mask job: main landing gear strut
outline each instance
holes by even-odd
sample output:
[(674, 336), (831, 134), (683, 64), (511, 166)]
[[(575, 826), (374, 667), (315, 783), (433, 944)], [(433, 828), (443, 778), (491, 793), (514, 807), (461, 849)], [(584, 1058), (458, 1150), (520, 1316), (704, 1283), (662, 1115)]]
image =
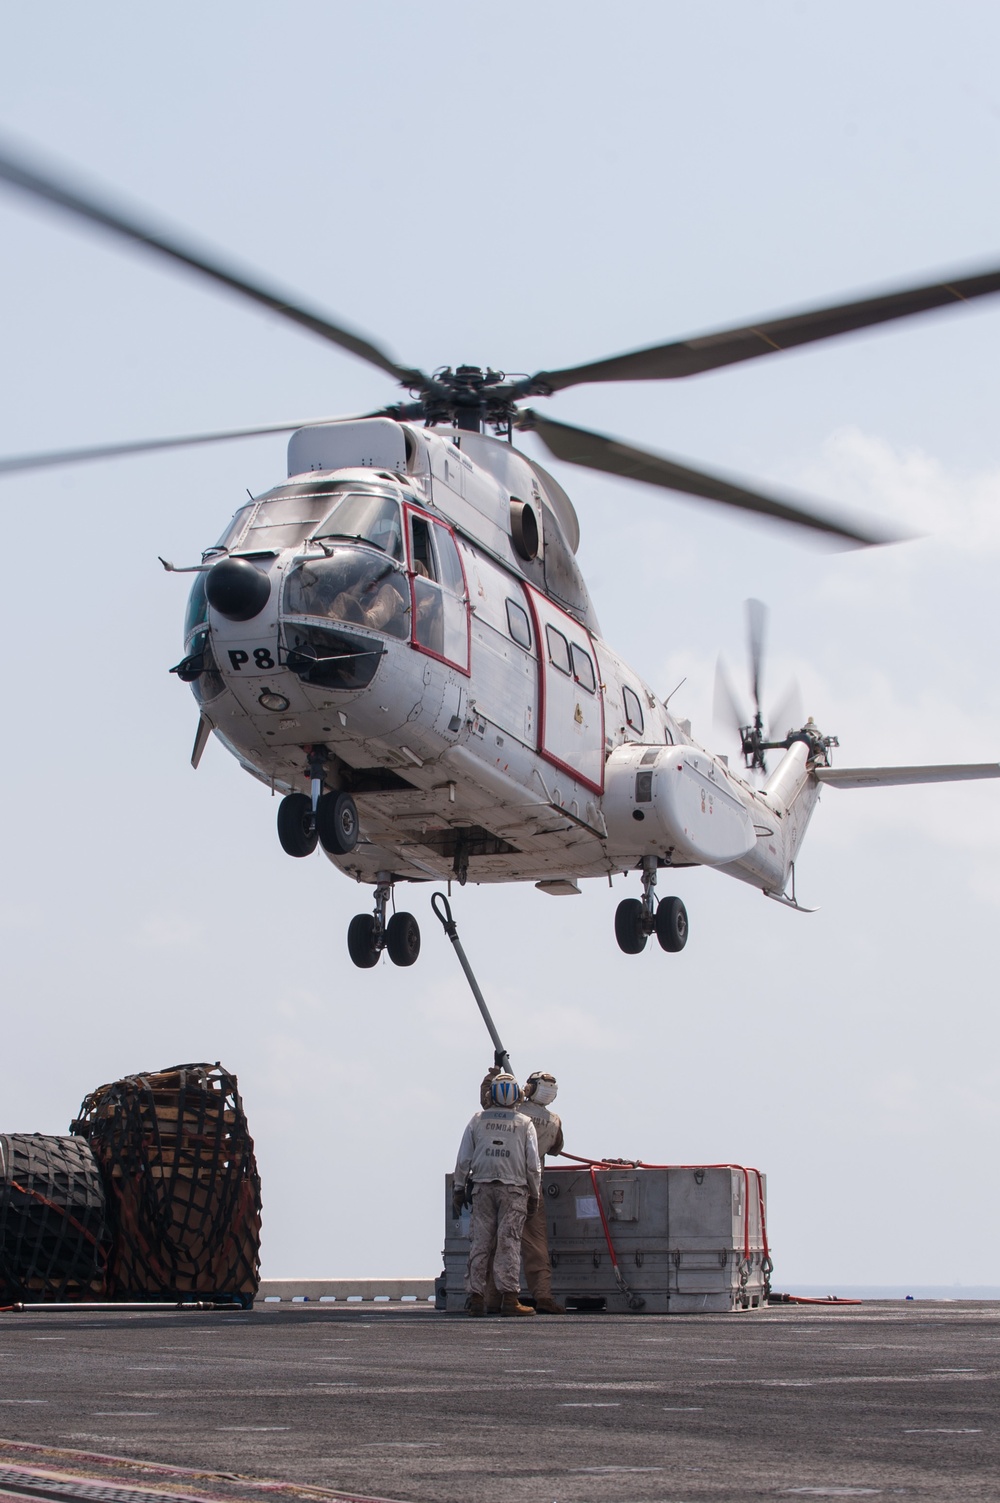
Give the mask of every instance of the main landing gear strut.
[[(287, 854), (299, 858), (311, 855), (319, 844), (331, 856), (346, 856), (357, 847), (360, 832), (357, 806), (348, 792), (323, 789), (329, 754), (325, 746), (306, 747), (310, 794), (292, 793), (283, 798), (278, 808), (277, 825), (280, 844)], [(347, 940), (350, 957), (358, 968), (373, 968), (385, 949), (395, 965), (410, 966), (417, 960), (420, 948), (420, 930), (413, 914), (400, 912), (387, 916), (393, 885), (392, 873), (380, 872), (377, 876), (374, 913), (357, 915), (349, 924)]]
[(623, 900), (618, 906), (615, 916), (615, 934), (619, 946), (626, 954), (636, 954), (643, 951), (650, 936), (655, 933), (661, 947), (668, 952), (679, 952), (686, 945), (689, 929), (687, 911), (680, 898), (673, 896), (656, 903), (654, 893), (657, 877), (656, 857), (644, 857), (642, 875), (643, 895), (641, 899), (631, 898)]
[(371, 968), (377, 963), (383, 950), (387, 951), (394, 964), (408, 967), (416, 961), (420, 948), (420, 931), (416, 920), (411, 913), (397, 912), (387, 918), (387, 909), (393, 886), (391, 875), (379, 872), (375, 892), (375, 910), (373, 915), (361, 914), (354, 917), (349, 925), (347, 939), (349, 954), (354, 964), (360, 968)]

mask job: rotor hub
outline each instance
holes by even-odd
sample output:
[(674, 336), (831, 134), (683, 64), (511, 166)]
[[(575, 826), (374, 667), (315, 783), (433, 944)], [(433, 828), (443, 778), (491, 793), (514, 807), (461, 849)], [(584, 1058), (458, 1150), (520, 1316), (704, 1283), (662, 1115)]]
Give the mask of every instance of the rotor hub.
[(422, 419), (427, 427), (453, 423), (459, 430), (477, 432), (488, 426), (509, 432), (519, 415), (514, 401), (524, 393), (502, 372), (470, 365), (461, 365), (456, 368), (444, 367), (413, 386), (417, 401), (387, 408), (384, 413), (399, 420)]

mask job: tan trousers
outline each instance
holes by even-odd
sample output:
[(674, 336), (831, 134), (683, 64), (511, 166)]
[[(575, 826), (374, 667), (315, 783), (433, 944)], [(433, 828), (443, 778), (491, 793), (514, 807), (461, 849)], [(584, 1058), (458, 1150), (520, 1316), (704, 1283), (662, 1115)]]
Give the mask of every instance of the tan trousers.
[(519, 1288), (522, 1235), (525, 1221), (527, 1197), (527, 1188), (487, 1181), (474, 1187), (468, 1274), (470, 1290), (475, 1294), (486, 1293), (489, 1264), (492, 1258), (493, 1275), (490, 1281), (502, 1293), (511, 1292), (516, 1294)]
[[(547, 1226), (544, 1203), (540, 1203), (539, 1207), (531, 1217), (526, 1217), (521, 1235), (520, 1256), (523, 1260), (526, 1283), (531, 1294), (536, 1300), (552, 1298), (551, 1266), (547, 1236)], [(487, 1279), (485, 1297), (487, 1305), (493, 1306), (501, 1302), (492, 1270)]]

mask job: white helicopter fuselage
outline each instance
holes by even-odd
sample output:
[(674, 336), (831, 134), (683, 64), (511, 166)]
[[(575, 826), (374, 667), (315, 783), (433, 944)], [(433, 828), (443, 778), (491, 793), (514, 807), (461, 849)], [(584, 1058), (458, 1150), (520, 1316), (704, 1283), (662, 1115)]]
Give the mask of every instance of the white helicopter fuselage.
[[(242, 508), (218, 548), (207, 550), (189, 605), (184, 676), (202, 705), (203, 738), (210, 728), (247, 770), (278, 794), (306, 793), (321, 762), (325, 788), (349, 792), (357, 807), (362, 838), (347, 854), (326, 852), (342, 871), (364, 883), (409, 880), (533, 881), (552, 894), (575, 892), (577, 880), (655, 866), (711, 865), (780, 897), (820, 789), (812, 768), (826, 757), (813, 737), (793, 741), (764, 787), (756, 788), (698, 745), (652, 690), (604, 641), (574, 555), (580, 534), (573, 506), (555, 479), (504, 442), (475, 433), (428, 429), (381, 418), (303, 428), (289, 442), (289, 482)], [(236, 574), (257, 571), (250, 599), (224, 611), (209, 603), (211, 571), (226, 560)]]

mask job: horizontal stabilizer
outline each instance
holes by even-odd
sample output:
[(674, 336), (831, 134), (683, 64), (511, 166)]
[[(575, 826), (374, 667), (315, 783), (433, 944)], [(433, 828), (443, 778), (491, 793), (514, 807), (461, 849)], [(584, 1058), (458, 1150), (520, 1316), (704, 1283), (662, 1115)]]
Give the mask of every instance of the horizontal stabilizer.
[(1000, 777), (1000, 763), (903, 767), (845, 768), (818, 767), (814, 770), (816, 778), (822, 783), (844, 788), (921, 784), (984, 779)]

